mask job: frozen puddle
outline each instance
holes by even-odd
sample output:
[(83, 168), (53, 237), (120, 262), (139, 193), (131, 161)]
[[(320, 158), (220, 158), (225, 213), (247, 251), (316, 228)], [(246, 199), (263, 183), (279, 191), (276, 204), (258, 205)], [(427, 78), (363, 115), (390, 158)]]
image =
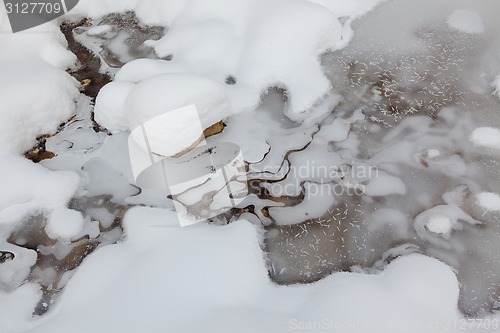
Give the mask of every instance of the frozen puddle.
[[(208, 143), (227, 142), (238, 144), (247, 163), (249, 195), (238, 207), (209, 222), (221, 225), (245, 218), (264, 230), (262, 249), (267, 253), (269, 277), (277, 284), (311, 283), (339, 271), (373, 273), (381, 271), (395, 258), (417, 252), (442, 260), (456, 270), (461, 287), (459, 308), (464, 314), (477, 317), (500, 307), (500, 172), (498, 166), (500, 155), (500, 102), (494, 93), (492, 67), (500, 73), (500, 63), (488, 41), (485, 28), (477, 20), (466, 26), (459, 25), (456, 19), (470, 12), (455, 12), (448, 23), (431, 16), (425, 24), (405, 26), (404, 33), (388, 33), (382, 45), (375, 45), (369, 27), (391, 15), (396, 27), (403, 26), (408, 18), (398, 14), (402, 2), (383, 4), (352, 27), (358, 32), (346, 48), (322, 56), (322, 66), (336, 92), (323, 106), (333, 110), (311, 122), (294, 123), (283, 115), (288, 103), (286, 90), (279, 86), (270, 89), (255, 112), (243, 113), (228, 118), (223, 132), (208, 139)], [(83, 96), (79, 101), (79, 113), (56, 135), (47, 140), (46, 149), (58, 156), (41, 163), (49, 169), (79, 171), (86, 181), (69, 205), (70, 217), (75, 219), (75, 235), (57, 235), (57, 220), (49, 221), (43, 214), (30, 217), (12, 233), (8, 242), (22, 248), (36, 250), (38, 258), (27, 278), (43, 286), (44, 296), (34, 313), (43, 314), (85, 257), (97, 248), (121, 241), (123, 231), (121, 223), (129, 207), (140, 205), (173, 209), (166, 193), (142, 190), (130, 184), (132, 177), (128, 166), (127, 133), (111, 135), (95, 131), (91, 100)], [(160, 39), (167, 31), (162, 28), (141, 26), (131, 12), (123, 15), (115, 14), (75, 29), (73, 37), (99, 56), (101, 67), (93, 69), (114, 76), (118, 68), (135, 58), (157, 58), (147, 41)], [(0, 263), (11, 261), (15, 253), (3, 250), (0, 254)], [(237, 81), (229, 80), (226, 84), (238, 86)]]

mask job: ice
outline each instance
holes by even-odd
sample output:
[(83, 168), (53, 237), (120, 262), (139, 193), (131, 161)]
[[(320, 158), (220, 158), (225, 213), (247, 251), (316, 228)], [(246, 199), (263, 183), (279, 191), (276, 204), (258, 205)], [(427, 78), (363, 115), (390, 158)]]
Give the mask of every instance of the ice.
[(479, 13), (472, 9), (468, 9), (456, 9), (449, 17), (447, 21), (448, 25), (453, 28), (463, 32), (472, 34), (483, 33), (485, 28), (484, 27), (481, 17)]
[(173, 63), (170, 61), (150, 59), (137, 59), (126, 64), (116, 73), (115, 78), (116, 81), (124, 81), (136, 83), (161, 74), (182, 74), (188, 70), (180, 64)]
[(56, 22), (49, 22), (40, 26), (18, 33), (12, 35), (4, 5), (0, 9), (0, 44), (2, 48), (2, 55), (11, 59), (13, 58), (19, 61), (23, 59), (39, 60), (62, 70), (75, 67), (76, 57), (74, 54), (67, 50), (67, 43)]
[(474, 130), (470, 136), (470, 140), (476, 145), (482, 147), (493, 149), (497, 150), (500, 149), (500, 129), (496, 128), (486, 127), (481, 127), (483, 128), (478, 128)]
[(109, 25), (99, 25), (88, 30), (87, 33), (88, 35), (92, 37), (96, 36), (97, 37), (105, 37), (111, 33), (112, 33), (113, 29), (113, 27)]
[(7, 293), (0, 290), (0, 309), (3, 318), (8, 318), (8, 320), (2, 320), (0, 323), (0, 330), (3, 332), (20, 332), (25, 331), (36, 325), (32, 321), (32, 315), (33, 309), (36, 305), (41, 295), (41, 291), (39, 285), (32, 283), (25, 283), (13, 292)]
[(0, 6), (0, 47), (2, 51), (0, 58), (0, 70), (2, 77), (0, 84), (0, 98), (2, 102), (0, 130), (0, 150), (18, 153), (23, 153), (34, 145), (38, 136), (54, 133), (59, 125), (69, 118), (74, 111), (74, 102), (78, 95), (78, 83), (64, 70), (75, 68), (76, 56), (66, 49), (67, 44), (57, 24), (52, 22), (15, 34), (11, 34), (4, 6)]
[(128, 182), (127, 179), (103, 160), (98, 158), (95, 158), (84, 164), (82, 168), (85, 174), (84, 179), (84, 187), (89, 196), (95, 197), (105, 195), (110, 195), (114, 198), (112, 200), (116, 202), (123, 202), (125, 198), (139, 194), (141, 190)]

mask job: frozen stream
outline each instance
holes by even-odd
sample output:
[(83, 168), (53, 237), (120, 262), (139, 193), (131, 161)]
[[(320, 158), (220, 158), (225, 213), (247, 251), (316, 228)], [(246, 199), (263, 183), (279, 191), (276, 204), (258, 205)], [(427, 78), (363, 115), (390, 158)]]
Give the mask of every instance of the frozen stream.
[[(278, 284), (311, 283), (337, 271), (379, 272), (397, 256), (418, 252), (440, 259), (455, 268), (461, 285), (460, 310), (471, 317), (500, 308), (500, 212), (480, 204), (481, 194), (500, 192), (499, 150), (476, 145), (469, 139), (475, 130), (483, 127), (500, 128), (500, 103), (490, 85), (500, 68), (497, 37), (484, 34), (470, 34), (451, 29), (433, 13), (425, 22), (417, 22), (387, 34), (378, 45), (375, 32), (367, 33), (377, 20), (392, 18), (394, 26), (403, 26), (408, 18), (394, 15), (401, 3), (383, 4), (358, 23), (354, 23), (355, 37), (346, 48), (322, 56), (323, 68), (338, 94), (338, 101), (327, 115), (310, 123), (295, 124), (283, 116), (287, 101), (286, 90), (280, 87), (271, 88), (257, 111), (231, 116), (223, 132), (209, 138), (209, 142), (233, 142), (240, 145), (247, 163), (250, 193), (244, 203), (211, 223), (225, 224), (242, 217), (262, 227), (265, 232), (263, 250), (267, 252), (270, 278)], [(47, 140), (46, 149), (58, 155), (41, 163), (50, 169), (81, 171), (87, 178), (87, 185), (71, 203), (71, 208), (83, 212), (86, 226), (81, 238), (69, 244), (52, 240), (42, 231), (45, 221), (34, 215), (12, 234), (9, 242), (38, 251), (38, 260), (29, 278), (42, 284), (46, 295), (36, 312), (41, 314), (83, 259), (99, 246), (115, 243), (122, 238), (121, 220), (129, 207), (140, 205), (173, 207), (164, 194), (141, 190), (131, 185), (125, 134), (109, 135), (95, 130), (90, 99), (81, 97), (78, 115), (55, 136)], [(118, 28), (134, 17), (129, 13), (122, 18), (108, 17), (101, 24), (75, 28), (74, 37), (101, 58), (99, 70), (112, 76), (121, 65), (137, 58), (156, 58), (151, 49), (139, 47), (148, 39), (158, 39), (165, 31), (159, 28), (149, 29), (135, 24), (121, 34)], [(9, 253), (0, 253), (0, 261), (9, 260)]]

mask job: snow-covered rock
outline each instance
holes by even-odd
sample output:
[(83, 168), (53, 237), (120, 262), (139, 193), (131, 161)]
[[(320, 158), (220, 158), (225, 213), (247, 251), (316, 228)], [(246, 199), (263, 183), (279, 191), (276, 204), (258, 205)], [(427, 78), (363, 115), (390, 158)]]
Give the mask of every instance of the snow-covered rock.
[(62, 239), (67, 241), (74, 237), (80, 235), (83, 229), (84, 225), (84, 220), (83, 216), (80, 212), (69, 209), (63, 208), (58, 208), (53, 211), (48, 220), (47, 227), (46, 225), (45, 230), (48, 236), (53, 239)]
[(108, 84), (101, 89), (97, 97), (94, 110), (95, 116), (95, 120), (102, 126), (114, 133), (125, 131), (129, 130), (129, 122), (124, 113), (125, 105), (126, 100), (129, 94), (135, 86), (132, 82), (115, 81)]
[[(143, 10), (148, 0), (137, 2), (137, 14), (145, 22), (169, 25), (169, 32), (160, 41), (147, 41), (148, 46), (154, 47), (158, 57), (174, 56), (170, 63), (163, 60), (139, 60), (130, 64), (117, 73), (115, 80), (135, 82), (145, 81), (161, 73), (167, 83), (167, 75), (183, 74), (192, 76), (190, 83), (198, 82), (191, 87), (185, 86), (186, 80), (181, 80), (178, 89), (183, 91), (176, 103), (167, 102), (167, 107), (174, 103), (176, 108), (194, 104), (200, 109), (203, 126), (209, 117), (209, 126), (232, 114), (253, 110), (259, 105), (262, 96), (269, 88), (277, 86), (286, 89), (289, 99), (285, 113), (290, 119), (301, 122), (310, 115), (310, 111), (330, 98), (333, 93), (329, 82), (322, 71), (318, 57), (326, 51), (336, 49), (341, 38), (342, 28), (336, 15), (323, 6), (303, 0), (276, 0), (268, 1), (256, 0), (236, 1), (220, 0), (202, 1), (198, 0), (168, 1), (175, 9), (181, 7), (185, 9), (172, 19), (172, 7), (155, 4), (157, 11)], [(221, 110), (211, 110), (209, 114), (205, 114), (196, 97), (186, 98), (186, 91), (195, 92), (199, 84), (205, 82), (201, 90), (205, 94), (207, 79), (221, 85), (219, 91), (213, 97), (212, 104), (219, 103), (219, 96), (225, 93), (228, 105)], [(136, 111), (148, 108), (152, 102), (147, 98), (140, 98), (146, 105), (135, 104), (128, 116), (133, 119), (131, 129), (137, 124), (137, 120), (143, 120), (145, 111)], [(97, 102), (98, 117), (105, 127), (106, 120), (114, 117), (103, 113), (114, 113), (109, 108), (100, 106), (107, 98), (102, 96)], [(162, 21), (155, 16), (167, 8), (169, 12)], [(82, 4), (79, 11), (92, 13), (91, 9)], [(165, 97), (172, 99), (172, 94), (164, 93)], [(303, 21), (307, 17), (314, 17), (314, 20)], [(180, 79), (176, 76), (171, 78), (170, 82)], [(109, 94), (103, 90), (102, 95)], [(179, 105), (180, 100), (186, 104)], [(329, 108), (323, 108), (328, 113)]]

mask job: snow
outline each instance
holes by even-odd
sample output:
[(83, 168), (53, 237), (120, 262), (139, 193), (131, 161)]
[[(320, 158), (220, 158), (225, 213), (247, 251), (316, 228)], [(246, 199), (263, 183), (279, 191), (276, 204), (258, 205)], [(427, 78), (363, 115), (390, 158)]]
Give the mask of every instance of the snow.
[(480, 14), (474, 10), (467, 8), (463, 9), (457, 9), (448, 17), (447, 23), (450, 27), (462, 32), (473, 34), (484, 33), (484, 28)]
[(95, 120), (102, 126), (108, 129), (110, 132), (115, 133), (128, 130), (130, 126), (128, 120), (124, 115), (125, 104), (128, 95), (136, 85), (130, 82), (115, 81), (108, 84), (101, 89), (96, 99), (96, 105), (94, 109), (95, 115)]
[[(223, 94), (228, 104), (218, 112), (211, 110), (212, 124), (232, 114), (255, 109), (261, 101), (261, 97), (269, 88), (277, 86), (285, 88), (290, 99), (285, 112), (290, 119), (301, 121), (310, 116), (311, 110), (322, 104), (334, 94), (329, 82), (323, 73), (318, 58), (326, 51), (335, 49), (341, 38), (341, 26), (334, 14), (322, 6), (303, 0), (286, 1), (282, 0), (263, 1), (257, 0), (236, 1), (220, 0), (205, 1), (191, 0), (183, 2), (185, 10), (172, 20), (166, 19), (160, 22), (150, 16), (167, 9), (171, 13), (171, 8), (161, 6), (155, 11), (141, 12), (148, 1), (141, 2), (137, 11), (139, 17), (148, 22), (170, 24), (168, 33), (159, 41), (148, 41), (147, 45), (152, 46), (160, 58), (173, 55), (173, 59), (168, 65), (162, 60), (138, 61), (122, 69), (116, 76), (116, 80), (142, 81), (139, 86), (165, 85), (179, 95), (178, 100), (170, 96), (173, 100), (158, 100), (159, 96), (138, 96), (138, 89), (144, 93), (145, 89), (139, 87), (131, 93), (134, 106), (128, 113), (132, 129), (136, 126), (137, 120), (153, 116), (145, 111), (140, 111), (159, 101), (176, 108), (195, 103), (202, 114), (202, 124), (206, 122), (206, 113), (198, 103), (207, 103), (206, 95), (201, 101), (195, 96), (186, 101), (183, 97), (195, 90), (189, 85), (194, 85), (206, 94), (213, 94), (212, 106), (220, 101)], [(110, 108), (100, 106), (98, 100), (97, 107), (101, 112), (100, 119), (110, 119), (117, 115)], [(234, 86), (224, 85), (229, 75), (237, 79)], [(308, 21), (307, 25), (297, 25), (306, 17), (314, 17), (315, 21)], [(148, 77), (154, 76), (163, 72), (163, 85), (156, 76), (149, 82)], [(81, 11), (92, 10), (84, 5), (79, 6)], [(170, 82), (181, 81), (179, 86), (173, 87)], [(180, 79), (180, 73), (185, 74), (185, 79)], [(208, 88), (208, 80), (214, 81)], [(120, 125), (110, 130), (117, 131)], [(328, 112), (330, 108), (325, 108), (323, 112)]]
[[(493, 127), (476, 128), (477, 120), (460, 113), (460, 107), (444, 109), (434, 117), (415, 115), (399, 120), (387, 131), (362, 114), (376, 109), (371, 106), (354, 112), (345, 96), (365, 101), (365, 92), (342, 96), (333, 89), (320, 63), (323, 53), (345, 47), (352, 38), (351, 22), (370, 11), (379, 0), (209, 0), (83, 0), (68, 17), (98, 17), (114, 11), (135, 10), (142, 22), (168, 26), (168, 33), (159, 41), (146, 41), (161, 59), (139, 59), (126, 64), (98, 96), (95, 109), (96, 120), (116, 135), (96, 134), (91, 129), (89, 99), (80, 97), (76, 103), (81, 113), (57, 135), (47, 140), (47, 148), (59, 155), (38, 165), (16, 156), (32, 146), (37, 135), (51, 133), (73, 114), (78, 85), (64, 70), (74, 67), (75, 59), (54, 22), (15, 36), (0, 33), (0, 97), (2, 101), (0, 138), (0, 248), (16, 256), (0, 265), (0, 312), (10, 319), (0, 322), (0, 331), (62, 332), (69, 330), (77, 332), (203, 332), (288, 332), (305, 323), (327, 322), (343, 326), (340, 331), (371, 332), (382, 325), (384, 332), (419, 332), (447, 331), (445, 324), (463, 319), (457, 308), (459, 284), (452, 268), (440, 261), (420, 255), (409, 255), (359, 273), (334, 273), (316, 283), (279, 287), (269, 280), (270, 261), (263, 242), (263, 230), (242, 219), (225, 226), (201, 224), (182, 229), (165, 192), (134, 188), (127, 146), (128, 131), (163, 117), (152, 130), (154, 152), (168, 156), (177, 154), (201, 138), (202, 129), (222, 119), (229, 126), (207, 144), (238, 143), (253, 178), (270, 180), (260, 186), (274, 195), (291, 184), (291, 198), (262, 199), (253, 194), (248, 199), (255, 208), (254, 225), (276, 223), (273, 227), (302, 228), (306, 219), (321, 219), (330, 208), (341, 201), (348, 208), (361, 209), (370, 223), (366, 228), (375, 238), (360, 237), (371, 252), (370, 243), (385, 244), (384, 231), (393, 244), (424, 244), (420, 250), (434, 256), (441, 248), (458, 254), (439, 257), (458, 268), (466, 267), (465, 252), (485, 258), (467, 243), (452, 242), (453, 231), (481, 223), (467, 214), (465, 188), (444, 194), (440, 203), (439, 195), (458, 184), (467, 184), (478, 205), (489, 211), (500, 211), (500, 195), (483, 191), (485, 187), (496, 188), (496, 177), (484, 180), (474, 145), (500, 150), (500, 130)], [(109, 202), (146, 204), (164, 208), (134, 208), (125, 215), (125, 241), (96, 250), (75, 273), (67, 272), (56, 288), (70, 281), (59, 303), (45, 317), (33, 319), (31, 315), (42, 294), (37, 284), (25, 282), (38, 257), (36, 252), (6, 242), (13, 228), (30, 215), (41, 214), (48, 218), (46, 233), (63, 244), (87, 232), (92, 239), (99, 237), (99, 221), (105, 229), (114, 223), (114, 212), (99, 207), (85, 212), (100, 220), (84, 225), (82, 213), (66, 208), (70, 199), (79, 195), (110, 197)], [(425, 47), (443, 41), (421, 38), (428, 33), (433, 36), (436, 21), (450, 34), (444, 23), (451, 10), (446, 6), (429, 11), (432, 1), (418, 2), (396, 1), (356, 27), (377, 38), (357, 41), (371, 51), (388, 46), (430, 54)], [(482, 11), (458, 9), (449, 16), (448, 23), (455, 30), (479, 35), (489, 24)], [(313, 170), (323, 167), (379, 168), (374, 176), (321, 177)], [(338, 184), (343, 191), (361, 184), (366, 192), (359, 198), (335, 195), (332, 191)], [(39, 246), (39, 253), (63, 260), (70, 249)], [(57, 273), (55, 267), (36, 268), (32, 277), (51, 280)], [(91, 28), (86, 34), (97, 36), (111, 32), (109, 25)], [(200, 193), (186, 193), (180, 198), (190, 205), (201, 200)], [(209, 208), (223, 208), (228, 194), (222, 191)], [(110, 47), (125, 55), (124, 33)], [(196, 115), (173, 112), (194, 103), (198, 110)], [(306, 199), (290, 208), (290, 203), (301, 190), (304, 186)], [(473, 63), (466, 51), (449, 61)], [(0, 5), (0, 30), (6, 30), (6, 16)], [(292, 173), (283, 180), (283, 172), (306, 169), (307, 175)], [(465, 292), (472, 290), (470, 282), (462, 275)], [(407, 21), (408, 14), (419, 18), (418, 25)], [(464, 106), (471, 102), (469, 93), (464, 93)], [(275, 86), (283, 89), (283, 93), (268, 89)], [(392, 248), (392, 256), (403, 254)], [(463, 139), (469, 132), (471, 144)], [(265, 216), (264, 207), (275, 221)], [(487, 228), (476, 228), (478, 234)]]
[(11, 33), (8, 19), (5, 13), (5, 8), (2, 4), (0, 7), (0, 44), (2, 51), (2, 56), (9, 56), (21, 61), (21, 58), (32, 58), (39, 59), (53, 66), (61, 69), (74, 68), (76, 61), (76, 56), (67, 49), (67, 42), (59, 27), (55, 22), (51, 22), (14, 34)]
[(470, 136), (470, 141), (477, 146), (493, 149), (497, 149), (496, 150), (500, 149), (500, 129), (496, 128), (488, 127), (482, 127), (474, 130)]
[(498, 194), (494, 193), (483, 192), (476, 195), (476, 199), (478, 204), (483, 208), (489, 211), (500, 211), (500, 197)]
[(116, 81), (127, 81), (137, 83), (157, 75), (164, 74), (181, 74), (187, 71), (186, 67), (176, 63), (169, 61), (150, 59), (137, 59), (126, 64), (116, 73), (115, 78)]
[(76, 191), (79, 185), (80, 180), (77, 174), (65, 171), (55, 172), (50, 171), (21, 157), (0, 153), (0, 182), (1, 186), (9, 191), (0, 191), (0, 219), (1, 223), (11, 223), (21, 219), (27, 214), (39, 210), (51, 211), (57, 208), (65, 206)]
[(76, 56), (66, 49), (67, 43), (57, 24), (52, 22), (15, 34), (11, 33), (4, 5), (0, 9), (0, 68), (2, 75), (0, 82), (0, 98), (2, 105), (0, 112), (0, 150), (18, 153), (23, 153), (34, 145), (36, 139), (39, 135), (53, 133), (61, 123), (68, 119), (74, 111), (74, 101), (78, 95), (78, 83), (64, 70), (75, 67)]
[[(157, 147), (160, 151), (152, 150), (164, 156), (172, 156), (191, 146), (197, 140), (201, 137), (203, 128), (207, 128), (230, 115), (230, 109), (223, 86), (212, 80), (197, 76), (184, 74), (162, 74), (143, 81), (133, 88), (126, 100), (125, 111), (132, 131), (146, 123), (158, 129), (148, 130), (148, 135), (153, 146)], [(198, 115), (193, 115), (189, 112), (185, 112), (185, 118), (179, 109), (194, 104), (196, 107)], [(162, 129), (153, 123), (149, 121), (156, 119), (160, 120), (165, 118)], [(201, 121), (202, 129), (197, 127)], [(173, 112), (170, 117), (169, 112)]]
[[(303, 221), (321, 218), (335, 202), (335, 191), (339, 191), (330, 184), (317, 184), (308, 182), (304, 184), (305, 198), (298, 206), (284, 208), (282, 207), (274, 207), (269, 209), (269, 213), (278, 225), (290, 225), (302, 223)], [(282, 193), (273, 193), (274, 195), (283, 196), (288, 195), (285, 188)]]
[(37, 262), (37, 255), (36, 251), (20, 247), (0, 240), (2, 251), (7, 251), (12, 254), (13, 254), (14, 258), (0, 264), (0, 291), (12, 292), (24, 284), (30, 272), (31, 267)]
[(44, 228), (48, 236), (53, 239), (61, 239), (68, 240), (81, 234), (84, 224), (84, 219), (81, 213), (70, 209), (62, 208), (58, 208), (53, 211), (48, 220), (47, 226)]
[(495, 89), (495, 93), (500, 100), (500, 75), (497, 75), (495, 79), (492, 84), (492, 85)]
[(105, 36), (108, 34), (112, 33), (112, 29), (114, 29), (109, 25), (99, 25), (88, 30), (87, 33), (88, 35), (93, 37), (96, 36), (98, 37)]
[(400, 195), (405, 195), (407, 192), (406, 186), (402, 180), (396, 177), (390, 175), (383, 171), (379, 171), (376, 176), (365, 185), (365, 191), (366, 195), (371, 196), (377, 196)]
[[(390, 325), (391, 331), (406, 332), (425, 332), (407, 323), (438, 323), (439, 329), (431, 331), (444, 331), (445, 320), (458, 320), (456, 305), (458, 297), (458, 282), (451, 269), (439, 261), (418, 255), (397, 259), (381, 274), (339, 273), (311, 285), (280, 287), (274, 286), (269, 280), (259, 244), (260, 235), (250, 223), (242, 221), (223, 227), (200, 225), (180, 230), (173, 213), (147, 208), (135, 208), (126, 217), (127, 240), (123, 243), (99, 249), (82, 265), (68, 285), (54, 312), (33, 331), (54, 333), (66, 331), (69, 321), (74, 332), (100, 332), (119, 331), (124, 333), (140, 331), (155, 332), (227, 332), (231, 331), (252, 332), (289, 332), (300, 323), (327, 320), (337, 324), (359, 323), (352, 332), (365, 332), (373, 327), (362, 325)], [(432, 272), (434, 278), (428, 279), (428, 272)]]

